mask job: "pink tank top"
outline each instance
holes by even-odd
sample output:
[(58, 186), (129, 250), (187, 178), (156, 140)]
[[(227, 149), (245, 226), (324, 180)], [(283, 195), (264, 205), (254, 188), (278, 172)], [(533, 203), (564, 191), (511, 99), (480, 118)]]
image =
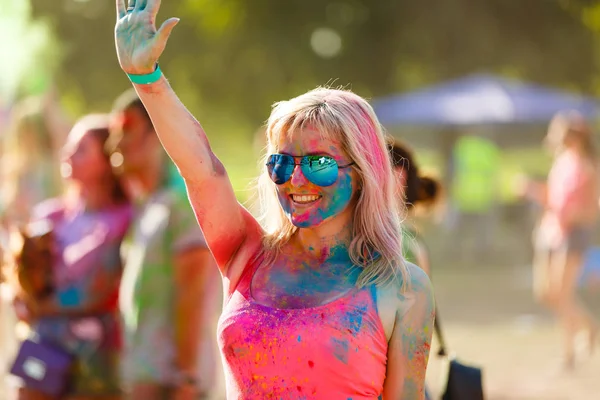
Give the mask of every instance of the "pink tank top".
[(226, 303), (218, 324), (218, 337), (224, 363), (228, 399), (350, 399), (355, 400), (376, 399), (381, 395), (386, 374), (387, 342), (383, 326), (377, 311), (375, 291), (375, 286), (356, 289), (325, 305), (299, 309), (280, 309), (261, 305), (253, 300), (250, 289), (251, 280), (261, 260), (247, 267), (235, 291)]

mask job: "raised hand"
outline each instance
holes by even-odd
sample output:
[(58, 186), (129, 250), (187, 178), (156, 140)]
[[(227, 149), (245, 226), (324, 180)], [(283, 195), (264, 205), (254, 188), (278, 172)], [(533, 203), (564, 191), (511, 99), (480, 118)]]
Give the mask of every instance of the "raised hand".
[(115, 29), (115, 41), (118, 58), (121, 68), (128, 74), (149, 74), (155, 70), (155, 65), (165, 48), (167, 41), (174, 26), (179, 22), (179, 18), (171, 18), (165, 21), (157, 31), (155, 23), (157, 14), (162, 0), (129, 0), (129, 7), (125, 8), (125, 0), (116, 0), (117, 18)]

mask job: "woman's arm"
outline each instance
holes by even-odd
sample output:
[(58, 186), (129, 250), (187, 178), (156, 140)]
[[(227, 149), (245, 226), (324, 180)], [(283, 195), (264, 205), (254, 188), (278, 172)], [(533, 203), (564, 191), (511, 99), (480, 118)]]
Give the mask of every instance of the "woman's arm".
[(425, 390), (425, 378), (432, 336), (435, 311), (433, 292), (430, 280), (423, 270), (409, 263), (411, 278), (411, 284), (409, 289), (405, 294), (398, 293), (398, 307), (393, 332), (388, 344), (388, 361), (383, 394), (383, 400), (407, 399), (416, 400), (424, 398)]
[[(191, 202), (209, 247), (223, 274), (231, 278), (232, 274), (239, 276), (241, 271), (229, 271), (229, 265), (236, 254), (245, 253), (239, 250), (244, 243), (256, 244), (259, 240), (246, 240), (250, 237), (256, 239), (260, 237), (261, 231), (257, 222), (237, 201), (230, 181), (224, 167), (212, 151), (205, 133), (198, 121), (193, 117), (179, 99), (168, 83), (165, 77), (161, 77), (157, 82), (149, 84), (134, 85), (152, 120), (154, 127), (163, 146), (178, 168), (186, 183)], [(117, 21), (115, 31), (115, 40), (120, 65), (126, 73), (140, 75), (152, 73), (173, 28), (179, 20), (172, 18), (164, 22), (160, 29), (156, 30), (155, 21), (160, 5), (160, 0), (136, 0), (133, 11), (126, 11), (124, 0), (117, 0)]]
[(515, 185), (515, 190), (518, 195), (523, 198), (527, 199), (536, 203), (545, 208), (547, 201), (547, 183), (541, 182), (531, 179), (526, 176), (522, 175), (517, 178)]

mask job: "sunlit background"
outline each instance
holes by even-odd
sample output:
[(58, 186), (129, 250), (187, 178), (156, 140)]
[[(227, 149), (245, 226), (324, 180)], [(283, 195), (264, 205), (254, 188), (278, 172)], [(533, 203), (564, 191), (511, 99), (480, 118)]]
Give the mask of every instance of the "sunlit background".
[[(597, 399), (600, 384), (595, 381), (600, 364), (598, 355), (573, 375), (556, 377), (552, 369), (559, 337), (546, 312), (535, 304), (531, 295), (531, 235), (537, 210), (515, 195), (514, 182), (522, 174), (544, 178), (552, 161), (541, 144), (549, 118), (546, 114), (515, 120), (521, 106), (506, 88), (515, 83), (543, 103), (555, 95), (572, 104), (595, 103), (600, 94), (600, 2), (589, 0), (463, 0), (428, 2), (391, 0), (163, 0), (159, 20), (174, 16), (181, 18), (161, 59), (161, 68), (180, 97), (206, 129), (216, 152), (226, 165), (241, 202), (252, 198), (252, 180), (258, 172), (262, 127), (275, 101), (289, 98), (321, 85), (349, 88), (372, 101), (389, 133), (411, 144), (425, 170), (445, 182), (444, 203), (432, 213), (419, 217), (419, 225), (431, 249), (433, 280), (449, 344), (461, 359), (484, 368), (486, 390), (490, 399)], [(114, 0), (0, 0), (0, 134), (14, 103), (28, 96), (44, 96), (67, 122), (91, 111), (108, 111), (117, 95), (130, 86), (118, 65), (113, 43)], [(493, 178), (481, 184), (485, 193), (475, 212), (487, 217), (475, 230), (458, 222), (462, 213), (474, 213), (460, 198), (474, 181), (459, 179), (461, 168), (450, 160), (464, 155), (466, 138), (479, 138), (471, 143), (485, 160), (475, 158), (469, 168), (488, 168)], [(449, 113), (460, 120), (442, 121), (428, 115), (401, 114), (426, 89), (437, 95), (453, 88), (464, 95), (462, 103), (454, 97)], [(599, 311), (600, 298), (592, 270), (581, 287), (586, 299)], [(431, 386), (438, 392), (442, 363), (432, 356), (429, 375)], [(470, 83), (485, 91), (489, 103), (475, 102), (467, 96)], [(490, 103), (485, 119), (470, 121), (471, 112)], [(383, 104), (392, 99), (407, 101), (388, 110)], [(479, 229), (485, 229), (490, 240), (482, 245)], [(418, 111), (433, 111), (434, 103), (426, 103)]]

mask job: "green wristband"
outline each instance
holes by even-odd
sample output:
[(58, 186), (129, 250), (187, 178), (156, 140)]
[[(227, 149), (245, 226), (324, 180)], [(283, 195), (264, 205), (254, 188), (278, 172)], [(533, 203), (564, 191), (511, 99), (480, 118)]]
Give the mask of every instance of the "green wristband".
[(155, 71), (149, 74), (142, 74), (138, 75), (134, 74), (126, 74), (132, 83), (137, 84), (151, 84), (156, 82), (162, 77), (162, 71), (157, 63)]

